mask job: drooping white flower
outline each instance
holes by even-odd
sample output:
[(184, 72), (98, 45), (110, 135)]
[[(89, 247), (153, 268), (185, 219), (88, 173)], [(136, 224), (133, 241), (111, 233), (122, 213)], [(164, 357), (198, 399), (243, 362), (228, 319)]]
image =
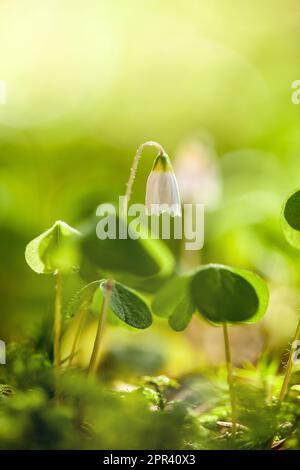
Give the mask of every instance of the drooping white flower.
[(179, 191), (177, 181), (168, 155), (164, 154), (159, 154), (155, 161), (151, 172), (148, 178), (146, 188), (146, 207), (148, 215), (157, 215), (166, 212), (174, 216), (181, 216), (181, 204)]

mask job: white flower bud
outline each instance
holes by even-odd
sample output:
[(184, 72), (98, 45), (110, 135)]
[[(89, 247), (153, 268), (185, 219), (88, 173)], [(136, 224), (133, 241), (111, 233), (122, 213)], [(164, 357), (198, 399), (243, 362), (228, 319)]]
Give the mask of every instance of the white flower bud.
[(146, 188), (146, 207), (148, 215), (157, 215), (166, 212), (174, 216), (181, 216), (181, 207), (180, 196), (177, 181), (169, 157), (165, 154), (160, 154), (155, 161), (151, 172), (148, 178)]

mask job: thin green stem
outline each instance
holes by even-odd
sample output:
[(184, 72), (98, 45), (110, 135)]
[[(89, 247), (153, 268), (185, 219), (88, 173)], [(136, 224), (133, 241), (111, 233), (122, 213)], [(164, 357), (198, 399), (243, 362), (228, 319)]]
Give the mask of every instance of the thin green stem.
[(102, 339), (107, 316), (107, 312), (112, 290), (113, 285), (112, 280), (109, 279), (106, 283), (104, 297), (102, 303), (101, 310), (98, 322), (97, 330), (90, 362), (88, 370), (88, 374), (95, 373), (97, 369), (98, 364), (98, 360), (101, 344)]
[(73, 360), (76, 353), (78, 343), (80, 339), (83, 329), (85, 322), (87, 310), (87, 307), (86, 302), (84, 302), (78, 314), (79, 318), (78, 324), (75, 335), (70, 354), (67, 367), (69, 369), (72, 365)]
[(224, 340), (225, 352), (227, 371), (227, 381), (228, 381), (230, 397), (232, 414), (232, 434), (234, 437), (236, 430), (237, 426), (236, 419), (236, 403), (234, 387), (233, 379), (232, 364), (232, 358), (229, 340), (228, 329), (227, 325), (224, 321), (223, 326), (223, 332)]
[[(292, 370), (293, 362), (293, 343), (290, 349), (288, 361), (286, 369), (285, 375), (280, 393), (279, 398), (279, 402), (283, 401), (286, 395), (288, 389), (288, 385), (289, 383)], [(293, 342), (300, 338), (300, 318), (298, 322), (298, 323), (294, 337)]]
[(61, 327), (62, 323), (61, 314), (62, 307), (61, 309), (62, 287), (62, 282), (61, 273), (57, 272), (55, 275), (55, 299), (54, 322), (54, 364), (57, 371), (59, 370), (61, 361), (60, 350)]

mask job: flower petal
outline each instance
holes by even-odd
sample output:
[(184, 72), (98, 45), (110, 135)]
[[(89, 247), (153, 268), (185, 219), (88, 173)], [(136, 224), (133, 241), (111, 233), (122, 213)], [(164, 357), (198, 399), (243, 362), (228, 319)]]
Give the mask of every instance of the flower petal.
[(153, 214), (158, 215), (161, 213), (167, 212), (174, 216), (181, 216), (181, 207), (179, 191), (177, 181), (173, 171), (168, 171), (164, 172), (160, 171), (151, 171), (147, 181), (146, 194), (146, 205), (147, 213), (151, 215)]

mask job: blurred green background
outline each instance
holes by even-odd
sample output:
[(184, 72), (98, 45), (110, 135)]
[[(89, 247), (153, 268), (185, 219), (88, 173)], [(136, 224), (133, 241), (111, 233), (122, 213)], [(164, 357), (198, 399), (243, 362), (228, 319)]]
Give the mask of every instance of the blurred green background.
[[(0, 6), (0, 79), (7, 83), (7, 103), (0, 106), (0, 287), (1, 309), (0, 338), (8, 342), (27, 338), (52, 311), (53, 297), (53, 279), (30, 271), (24, 260), (24, 249), (28, 242), (60, 218), (76, 228), (102, 202), (113, 201), (123, 194), (136, 147), (146, 140), (158, 140), (177, 162), (191, 152), (190, 141), (196, 142), (195, 154), (199, 160), (199, 202), (206, 202), (205, 245), (201, 253), (190, 253), (184, 261), (177, 256), (178, 264), (193, 265), (199, 262), (218, 262), (253, 269), (268, 280), (271, 296), (268, 314), (259, 325), (231, 329), (235, 361), (255, 360), (264, 349), (282, 353), (294, 328), (299, 308), (300, 256), (284, 239), (280, 225), (280, 212), (283, 199), (300, 182), (300, 107), (291, 103), (292, 81), (299, 79), (300, 9), (297, 1), (233, 1), (151, 0), (143, 2), (135, 0), (105, 2), (93, 0), (2, 0)], [(220, 332), (196, 319), (184, 334), (173, 333), (165, 324), (158, 323), (144, 333), (110, 330), (109, 354), (118, 361), (120, 346), (132, 343), (132, 335), (136, 337), (135, 348), (144, 348), (147, 360), (136, 366), (140, 373), (161, 372), (177, 373), (204, 362), (217, 363), (223, 358), (222, 343), (218, 340)], [(145, 152), (134, 188), (133, 201), (143, 203), (146, 181), (155, 152)], [(64, 294), (66, 301), (81, 283), (77, 276), (66, 279)], [(88, 357), (91, 340), (87, 337), (84, 362)], [(130, 361), (139, 356), (136, 351), (129, 351)], [(155, 363), (147, 369), (145, 363), (150, 359)]]

